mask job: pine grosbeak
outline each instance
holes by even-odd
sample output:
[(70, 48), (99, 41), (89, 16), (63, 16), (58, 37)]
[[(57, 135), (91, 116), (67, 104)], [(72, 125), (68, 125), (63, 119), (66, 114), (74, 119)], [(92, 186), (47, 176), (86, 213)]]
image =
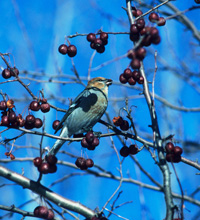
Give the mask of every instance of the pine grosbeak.
[[(60, 122), (55, 132), (62, 128), (60, 135), (60, 137), (67, 138), (75, 134), (78, 134), (90, 131), (93, 127), (100, 119), (105, 112), (108, 104), (108, 86), (112, 84), (112, 80), (101, 77), (92, 78), (88, 83), (87, 87), (78, 95), (72, 103), (64, 116)], [(60, 140), (58, 139), (55, 143), (51, 149), (48, 154), (52, 154), (54, 155), (58, 152), (61, 147), (65, 142), (65, 140)]]

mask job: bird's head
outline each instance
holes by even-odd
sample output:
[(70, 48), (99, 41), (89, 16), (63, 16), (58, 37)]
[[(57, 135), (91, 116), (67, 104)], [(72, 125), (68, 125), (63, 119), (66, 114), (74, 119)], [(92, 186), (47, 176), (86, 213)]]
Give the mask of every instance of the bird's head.
[(112, 84), (112, 80), (111, 79), (107, 79), (103, 77), (98, 77), (91, 79), (88, 83), (87, 88), (95, 87), (101, 90), (105, 93), (106, 97), (108, 94), (108, 86)]

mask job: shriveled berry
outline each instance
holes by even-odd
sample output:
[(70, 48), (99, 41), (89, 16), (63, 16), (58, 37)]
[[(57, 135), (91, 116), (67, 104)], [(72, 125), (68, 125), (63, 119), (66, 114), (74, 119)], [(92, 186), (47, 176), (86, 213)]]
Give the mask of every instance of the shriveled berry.
[(29, 108), (33, 111), (38, 111), (40, 108), (41, 107), (39, 102), (37, 101), (32, 101), (29, 106)]
[(130, 68), (127, 68), (124, 70), (124, 74), (123, 74), (126, 79), (128, 79), (132, 76), (132, 72)]
[(66, 55), (68, 51), (68, 46), (65, 44), (61, 44), (58, 49), (58, 50), (61, 54)]
[(2, 72), (2, 77), (6, 79), (10, 78), (11, 76), (11, 71), (8, 69), (4, 69)]
[(6, 101), (0, 101), (0, 110), (6, 110), (7, 108), (7, 106)]
[(101, 40), (103, 41), (108, 40), (108, 34), (105, 32), (101, 32), (100, 37)]
[(127, 157), (129, 155), (130, 151), (128, 147), (127, 146), (123, 146), (120, 150), (120, 155), (124, 157)]
[(138, 153), (139, 151), (137, 145), (133, 144), (129, 146), (129, 148), (130, 154), (134, 155)]
[(92, 159), (86, 159), (86, 166), (89, 167), (93, 167), (94, 165), (94, 163)]
[(133, 69), (139, 69), (141, 65), (140, 62), (140, 60), (138, 59), (133, 59), (130, 64)]
[(120, 126), (120, 129), (124, 131), (127, 131), (129, 128), (129, 124), (127, 120), (123, 120), (123, 122)]
[(54, 165), (57, 163), (57, 157), (54, 155), (48, 155), (50, 156), (46, 156), (46, 159), (49, 164)]
[(34, 158), (33, 162), (36, 167), (39, 167), (42, 163), (42, 158), (41, 157), (38, 157)]
[(94, 42), (95, 38), (96, 40), (96, 35), (93, 33), (89, 33), (87, 36), (87, 41), (92, 42)]
[(6, 105), (7, 103), (7, 108), (11, 109), (15, 107), (14, 102), (12, 99), (8, 99), (10, 100), (7, 100)]
[(49, 163), (45, 162), (41, 164), (38, 168), (39, 172), (43, 174), (48, 174), (49, 172), (49, 165), (50, 167)]
[(172, 142), (168, 142), (165, 147), (166, 153), (170, 153), (174, 152), (174, 144)]
[(124, 121), (122, 117), (120, 116), (116, 117), (114, 117), (113, 120), (112, 120), (115, 126), (121, 126), (119, 125), (123, 124)]
[(34, 127), (37, 128), (41, 128), (43, 124), (43, 121), (39, 118), (35, 118)]
[(50, 111), (50, 105), (48, 103), (45, 103), (41, 104), (41, 110), (44, 114), (45, 113)]
[(77, 49), (75, 45), (72, 45), (68, 46), (68, 56), (70, 57), (74, 57), (77, 53)]
[(52, 125), (53, 129), (56, 130), (60, 122), (59, 120), (55, 120)]
[(181, 155), (183, 152), (182, 148), (178, 146), (175, 146), (174, 149), (174, 154), (177, 155)]
[(159, 19), (159, 15), (157, 13), (153, 12), (149, 15), (149, 20), (153, 23), (157, 23), (157, 22)]
[(122, 73), (119, 78), (119, 80), (122, 84), (126, 84), (127, 83), (127, 79), (125, 77), (123, 73)]

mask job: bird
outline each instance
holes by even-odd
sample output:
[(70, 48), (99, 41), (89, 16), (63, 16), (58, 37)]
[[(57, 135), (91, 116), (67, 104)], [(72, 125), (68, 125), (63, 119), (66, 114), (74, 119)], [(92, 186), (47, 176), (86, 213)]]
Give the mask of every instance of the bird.
[[(107, 79), (103, 77), (97, 77), (90, 80), (87, 85), (85, 89), (76, 97), (69, 107), (69, 108), (56, 128), (55, 133), (61, 129), (60, 135), (59, 136), (64, 138), (68, 138), (74, 135), (84, 133), (92, 130), (93, 126), (97, 123), (105, 112), (107, 108), (108, 104), (108, 88), (112, 83), (112, 79)], [(48, 153), (48, 155), (55, 155), (66, 141), (65, 140), (57, 139), (53, 146)]]

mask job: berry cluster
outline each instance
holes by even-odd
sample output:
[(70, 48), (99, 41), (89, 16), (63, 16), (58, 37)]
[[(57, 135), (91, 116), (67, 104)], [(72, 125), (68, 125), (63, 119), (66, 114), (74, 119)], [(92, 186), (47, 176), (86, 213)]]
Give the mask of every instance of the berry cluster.
[(177, 163), (181, 161), (181, 155), (183, 151), (182, 148), (181, 148), (178, 146), (173, 146), (175, 145), (171, 142), (168, 142), (165, 147), (166, 153), (166, 159), (168, 162), (172, 162)]
[(90, 132), (87, 132), (86, 136), (82, 139), (81, 143), (82, 147), (87, 148), (89, 150), (94, 150), (99, 144), (99, 139), (94, 135), (92, 131), (88, 131)]
[[(135, 70), (132, 72), (130, 68), (126, 68), (122, 74), (120, 75), (119, 79), (122, 84), (126, 84), (128, 81), (129, 85), (135, 85), (136, 83), (136, 82), (140, 84), (143, 84), (144, 82), (144, 77), (142, 76), (141, 75), (139, 70)], [(135, 62), (137, 62), (136, 59), (131, 60)]]
[(124, 157), (127, 157), (129, 154), (134, 155), (138, 153), (139, 151), (139, 150), (137, 146), (138, 145), (133, 144), (132, 145), (128, 146), (130, 147), (124, 146), (120, 149), (120, 155)]
[(37, 167), (39, 172), (43, 174), (54, 173), (57, 171), (57, 167), (56, 165), (57, 161), (57, 157), (53, 155), (50, 155), (45, 157), (45, 160), (44, 160), (40, 157), (38, 157), (34, 158), (33, 162), (36, 167)]
[(58, 49), (58, 50), (61, 54), (66, 55), (66, 54), (70, 57), (74, 57), (77, 53), (77, 49), (75, 45), (71, 45), (67, 46), (66, 44), (61, 44)]
[(119, 126), (121, 130), (126, 131), (129, 129), (129, 124), (127, 120), (125, 120), (120, 116), (116, 117), (113, 118), (113, 122), (115, 126)]
[(44, 114), (45, 113), (50, 111), (50, 106), (48, 102), (47, 103), (47, 99), (44, 98), (38, 101), (35, 100), (30, 103), (29, 108), (30, 109), (33, 111), (37, 111), (41, 110)]
[(76, 166), (82, 170), (87, 170), (85, 169), (90, 168), (94, 166), (94, 164), (93, 160), (88, 158), (89, 159), (86, 159), (82, 157), (78, 157), (75, 163)]
[(6, 79), (13, 77), (11, 76), (16, 77), (16, 74), (18, 77), (19, 73), (19, 70), (15, 67), (11, 68), (12, 69), (8, 68), (7, 68), (2, 71), (2, 77)]
[(149, 21), (152, 21), (150, 22), (155, 23), (159, 26), (164, 26), (166, 23), (166, 21), (164, 17), (159, 17), (159, 15), (155, 12), (151, 12), (153, 13), (150, 13), (149, 17)]
[(34, 210), (34, 216), (37, 217), (42, 218), (48, 220), (53, 220), (54, 218), (54, 213), (52, 209), (48, 209), (47, 207), (43, 206), (37, 206)]
[(5, 154), (8, 158), (9, 156), (11, 160), (14, 160), (15, 158), (15, 156), (10, 152), (5, 152)]
[(90, 46), (91, 48), (96, 50), (99, 53), (103, 53), (105, 50), (105, 45), (107, 45), (108, 41), (108, 34), (106, 32), (102, 32), (101, 31), (100, 36), (99, 38), (96, 38), (96, 35), (93, 33), (89, 33), (87, 36), (87, 41), (91, 42), (90, 43)]

